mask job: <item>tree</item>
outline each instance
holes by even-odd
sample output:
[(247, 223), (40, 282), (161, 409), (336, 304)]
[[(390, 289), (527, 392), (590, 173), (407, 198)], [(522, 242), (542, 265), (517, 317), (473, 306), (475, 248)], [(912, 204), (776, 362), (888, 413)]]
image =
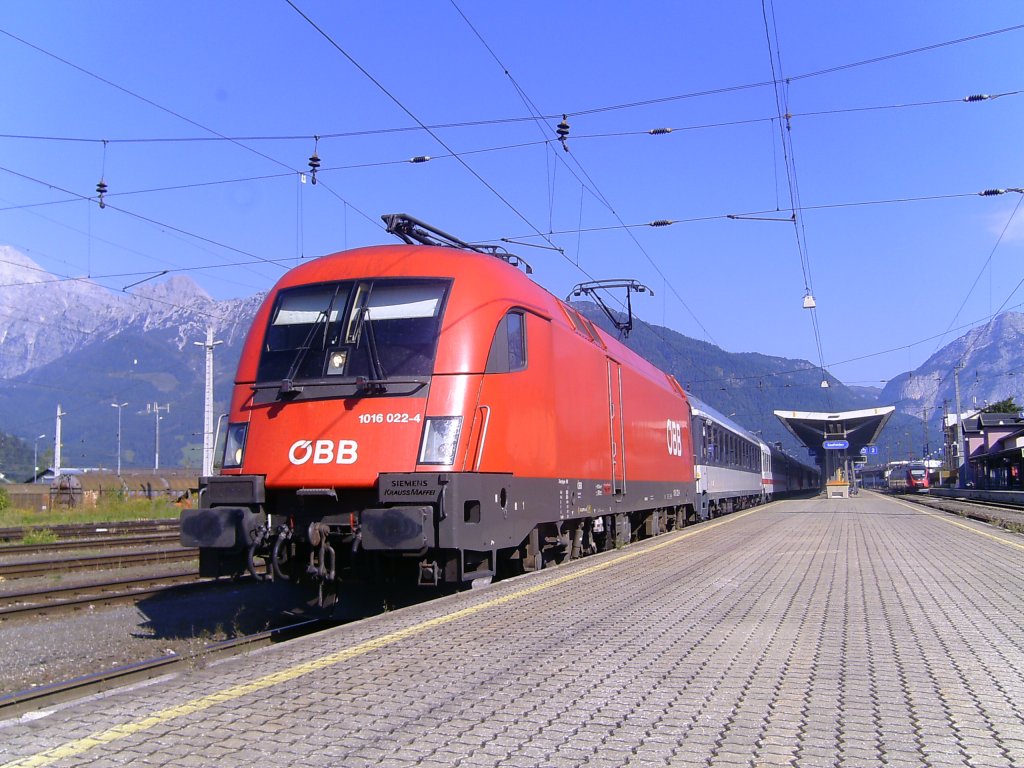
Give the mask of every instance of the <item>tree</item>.
[(1011, 413), (1016, 414), (1021, 412), (1021, 407), (1017, 404), (1012, 396), (1001, 401), (988, 405), (981, 411), (984, 413)]

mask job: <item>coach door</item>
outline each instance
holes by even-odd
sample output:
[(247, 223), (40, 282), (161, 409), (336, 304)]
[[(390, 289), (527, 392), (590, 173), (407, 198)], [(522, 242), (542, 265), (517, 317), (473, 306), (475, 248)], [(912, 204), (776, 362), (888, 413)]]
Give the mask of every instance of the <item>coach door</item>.
[(616, 499), (620, 499), (625, 492), (626, 474), (626, 454), (624, 442), (624, 416), (622, 408), (622, 379), (621, 364), (607, 357), (609, 413), (609, 444), (611, 463), (611, 473), (612, 477), (611, 490)]

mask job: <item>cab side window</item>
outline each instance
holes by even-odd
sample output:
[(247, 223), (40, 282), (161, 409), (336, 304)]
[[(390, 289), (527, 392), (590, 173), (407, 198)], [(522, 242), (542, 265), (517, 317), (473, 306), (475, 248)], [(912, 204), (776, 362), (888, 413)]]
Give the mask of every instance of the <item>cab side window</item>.
[(527, 367), (526, 326), (524, 312), (516, 310), (511, 310), (503, 317), (496, 330), (491, 346), (486, 367), (486, 373), (505, 373), (523, 370)]

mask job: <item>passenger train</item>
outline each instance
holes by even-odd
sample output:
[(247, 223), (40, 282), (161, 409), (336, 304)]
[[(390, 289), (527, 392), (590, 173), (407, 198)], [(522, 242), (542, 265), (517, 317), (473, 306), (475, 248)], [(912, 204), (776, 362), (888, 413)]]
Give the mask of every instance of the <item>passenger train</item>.
[(908, 492), (927, 493), (930, 487), (928, 467), (921, 461), (894, 467), (890, 471), (887, 482), (888, 490), (895, 493), (904, 493)]
[(780, 446), (768, 444), (694, 396), (687, 394), (691, 409), (694, 441), (695, 475), (701, 520), (767, 502), (776, 496), (818, 488), (818, 470), (802, 464), (781, 450)]
[(484, 252), (446, 235), (437, 246), (415, 219), (397, 216), (384, 218), (406, 244), (360, 248), (306, 262), (283, 276), (260, 307), (243, 348), (234, 386), (221, 471), (201, 481), (200, 507), (182, 512), (181, 542), (199, 548), (201, 576), (237, 575), (247, 570), (258, 579), (288, 579), (320, 587), (353, 578), (460, 587), (501, 575), (527, 572), (758, 503), (785, 492), (817, 488), (816, 471), (792, 460), (686, 393), (675, 379), (634, 353), (571, 306), (534, 283), (508, 254)]

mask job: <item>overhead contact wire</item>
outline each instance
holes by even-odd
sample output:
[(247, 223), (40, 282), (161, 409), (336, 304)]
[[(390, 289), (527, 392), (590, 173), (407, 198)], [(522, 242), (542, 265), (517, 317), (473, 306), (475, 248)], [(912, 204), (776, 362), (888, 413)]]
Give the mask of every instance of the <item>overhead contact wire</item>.
[(367, 70), (363, 67), (323, 29), (318, 25), (291, 0), (284, 1), (301, 17), (336, 50), (344, 57), (409, 117), (431, 136), (437, 143), (453, 155), (460, 163), (468, 171), (518, 217), (554, 248), (554, 244), (520, 211), (492, 185), (463, 159), (434, 131), (423, 122)]
[[(696, 316), (632, 232), (625, 227), (622, 219), (583, 166), (578, 157), (573, 153), (568, 153), (579, 172), (583, 174), (590, 186), (585, 188), (591, 189), (597, 199), (601, 201), (623, 227), (638, 248), (662, 279), (664, 284), (669, 286), (679, 302), (703, 331), (707, 337), (717, 344), (709, 332)], [(535, 114), (540, 114), (538, 110), (504, 64), (457, 5), (455, 0), (451, 0), (452, 4), (463, 19), (512, 83), (520, 97)], [(566, 162), (566, 166), (583, 185), (578, 175)], [(558, 161), (565, 162), (558, 152), (554, 152)], [(563, 257), (573, 264), (573, 262), (562, 252)], [(585, 272), (576, 262), (575, 266)]]

